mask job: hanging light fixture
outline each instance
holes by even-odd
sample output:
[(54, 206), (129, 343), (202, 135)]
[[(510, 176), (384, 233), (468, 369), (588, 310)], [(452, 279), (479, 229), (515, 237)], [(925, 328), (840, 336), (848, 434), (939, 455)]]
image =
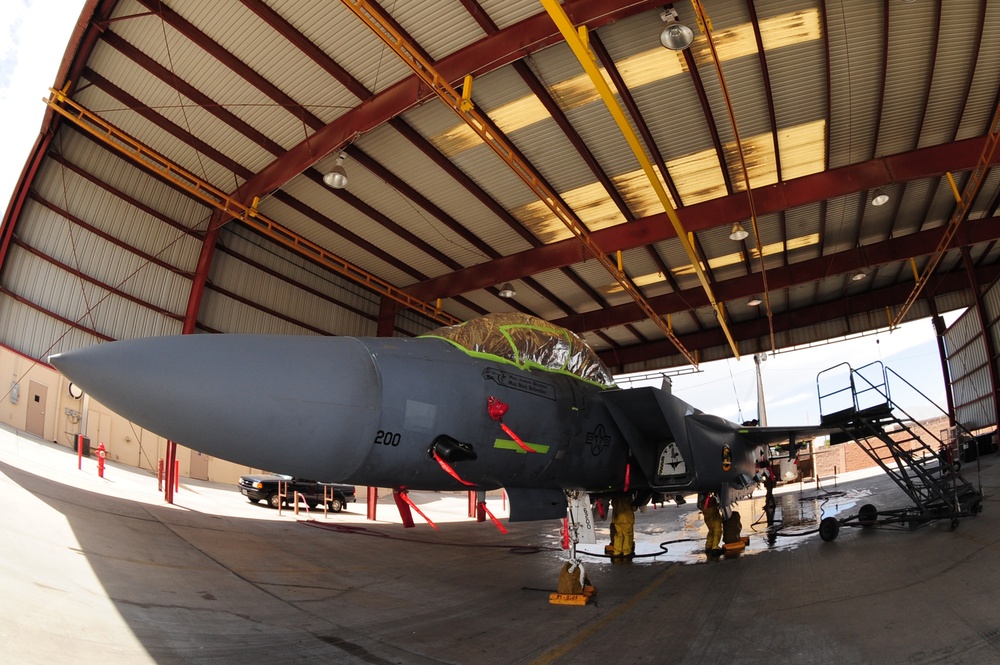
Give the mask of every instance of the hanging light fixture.
[(323, 176), (323, 180), (326, 185), (334, 189), (345, 189), (348, 185), (348, 179), (343, 163), (346, 158), (346, 154), (342, 152), (337, 159), (335, 165), (331, 170)]
[(886, 193), (882, 187), (877, 187), (873, 193), (873, 197), (871, 202), (873, 206), (881, 206), (889, 201), (889, 197)]
[(679, 22), (679, 17), (678, 13), (671, 3), (665, 6), (660, 15), (661, 18), (666, 24), (660, 35), (660, 42), (662, 46), (670, 50), (680, 51), (689, 47), (693, 41), (694, 34), (691, 28)]
[(729, 236), (730, 239), (736, 241), (741, 241), (747, 238), (749, 234), (745, 229), (740, 222), (735, 222), (732, 227), (731, 232)]
[(498, 294), (500, 297), (509, 299), (516, 297), (516, 292), (514, 288), (510, 282), (508, 282), (503, 284)]
[(763, 302), (760, 298), (756, 296), (751, 296), (747, 302), (747, 306), (752, 307), (758, 306)]

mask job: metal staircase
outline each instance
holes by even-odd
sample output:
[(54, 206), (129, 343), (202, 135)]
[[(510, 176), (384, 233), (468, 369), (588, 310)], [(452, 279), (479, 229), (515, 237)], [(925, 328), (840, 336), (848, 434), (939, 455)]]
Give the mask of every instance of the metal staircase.
[(872, 504), (863, 505), (858, 515), (844, 519), (826, 518), (821, 524), (820, 533), (824, 540), (834, 540), (841, 525), (869, 526), (887, 522), (906, 523), (911, 529), (933, 520), (950, 518), (953, 530), (961, 518), (981, 511), (982, 493), (960, 474), (955, 463), (957, 456), (951, 442), (945, 442), (910, 416), (890, 398), (889, 379), (934, 403), (897, 374), (876, 361), (857, 370), (844, 362), (819, 373), (817, 380), (822, 425), (840, 430), (831, 435), (831, 444), (854, 440), (910, 498), (914, 506), (899, 510), (878, 511)]

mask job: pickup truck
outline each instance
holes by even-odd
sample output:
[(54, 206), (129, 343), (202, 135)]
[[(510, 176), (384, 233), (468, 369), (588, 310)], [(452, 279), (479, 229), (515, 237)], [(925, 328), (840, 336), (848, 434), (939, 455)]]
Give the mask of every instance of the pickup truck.
[(284, 501), (285, 505), (290, 505), (294, 499), (294, 492), (299, 492), (310, 509), (315, 508), (324, 501), (324, 488), (333, 488), (333, 497), (327, 505), (332, 512), (341, 512), (348, 502), (356, 501), (356, 491), (354, 486), (319, 482), (283, 475), (245, 475), (240, 478), (239, 485), (240, 491), (251, 503), (258, 503), (263, 499), (273, 508), (279, 508), (278, 490), (280, 481), (287, 483), (287, 495)]

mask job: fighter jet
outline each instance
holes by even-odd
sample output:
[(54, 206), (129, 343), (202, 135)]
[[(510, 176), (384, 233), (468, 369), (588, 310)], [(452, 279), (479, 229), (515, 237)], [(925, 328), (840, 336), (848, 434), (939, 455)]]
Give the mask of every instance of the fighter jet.
[(51, 356), (50, 363), (101, 403), (143, 427), (197, 451), (248, 466), (322, 480), (388, 488), (437, 491), (506, 489), (511, 501), (510, 521), (565, 517), (567, 490), (581, 490), (593, 496), (615, 492), (678, 494), (717, 493), (724, 508), (752, 492), (768, 464), (769, 443), (788, 443), (790, 433), (803, 429), (748, 428), (702, 412), (672, 394), (669, 386), (619, 389), (593, 350), (576, 334), (536, 318), (515, 314), (494, 314), (412, 338), (382, 338), (201, 334), (112, 342)]

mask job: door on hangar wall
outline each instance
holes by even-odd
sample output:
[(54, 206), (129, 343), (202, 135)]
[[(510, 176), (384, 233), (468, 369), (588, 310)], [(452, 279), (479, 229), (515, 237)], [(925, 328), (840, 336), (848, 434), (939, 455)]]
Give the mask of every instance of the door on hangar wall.
[(26, 431), (44, 439), (45, 414), (47, 402), (47, 386), (32, 380), (29, 383), (29, 400), (27, 406), (25, 429)]
[(195, 450), (191, 450), (190, 455), (189, 476), (194, 479), (208, 480), (208, 468), (209, 456)]

